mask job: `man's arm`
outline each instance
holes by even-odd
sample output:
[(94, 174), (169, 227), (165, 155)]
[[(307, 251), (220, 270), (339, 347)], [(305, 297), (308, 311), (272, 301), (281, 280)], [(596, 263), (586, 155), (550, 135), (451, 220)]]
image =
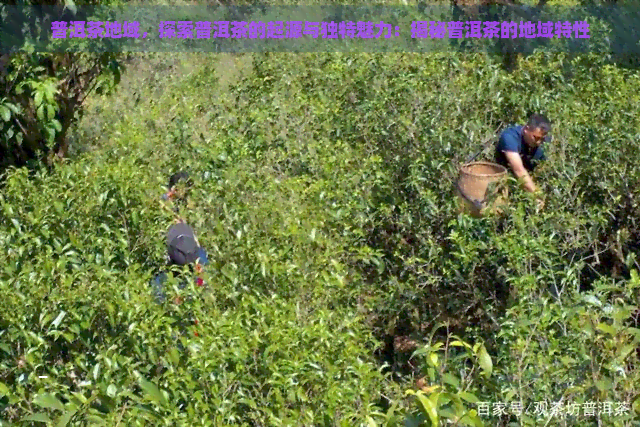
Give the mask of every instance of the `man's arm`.
[(524, 186), (525, 190), (534, 193), (538, 190), (537, 189), (531, 177), (528, 172), (525, 168), (519, 153), (511, 151), (504, 151), (505, 156), (511, 167), (514, 173), (517, 177), (523, 181)]

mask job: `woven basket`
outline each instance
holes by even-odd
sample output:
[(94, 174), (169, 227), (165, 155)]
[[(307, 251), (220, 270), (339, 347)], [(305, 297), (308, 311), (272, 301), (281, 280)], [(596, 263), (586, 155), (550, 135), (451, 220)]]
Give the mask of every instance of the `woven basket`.
[(457, 186), (457, 192), (459, 197), (463, 203), (464, 210), (471, 211), (472, 216), (480, 216), (487, 207), (503, 205), (506, 201), (507, 193), (506, 181), (507, 175), (507, 170), (503, 166), (489, 162), (473, 162), (461, 166)]

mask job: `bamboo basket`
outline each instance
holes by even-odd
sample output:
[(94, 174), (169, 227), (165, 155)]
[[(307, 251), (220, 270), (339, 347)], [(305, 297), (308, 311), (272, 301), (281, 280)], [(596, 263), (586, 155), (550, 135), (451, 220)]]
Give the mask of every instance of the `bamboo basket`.
[(496, 163), (479, 161), (465, 164), (460, 167), (459, 175), (456, 188), (456, 192), (460, 201), (460, 207), (461, 211), (468, 213), (475, 217), (480, 217), (489, 212), (501, 212), (500, 207), (507, 203), (508, 191), (506, 184), (507, 172), (506, 168)]

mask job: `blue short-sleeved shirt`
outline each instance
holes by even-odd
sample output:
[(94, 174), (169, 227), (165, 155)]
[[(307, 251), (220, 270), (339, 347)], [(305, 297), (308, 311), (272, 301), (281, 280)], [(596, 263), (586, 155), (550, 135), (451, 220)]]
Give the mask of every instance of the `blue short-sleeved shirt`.
[[(520, 153), (524, 166), (528, 171), (532, 172), (540, 161), (546, 160), (542, 146), (532, 149), (524, 142), (522, 131), (525, 126), (513, 126), (503, 131), (496, 146), (495, 161), (510, 170), (510, 166), (503, 151), (508, 151)], [(545, 141), (549, 140), (548, 136)]]

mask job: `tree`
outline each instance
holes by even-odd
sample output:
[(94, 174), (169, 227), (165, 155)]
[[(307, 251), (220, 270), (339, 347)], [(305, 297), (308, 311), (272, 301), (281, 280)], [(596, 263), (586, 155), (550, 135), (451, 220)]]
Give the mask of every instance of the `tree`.
[(46, 158), (49, 165), (56, 157), (63, 158), (68, 150), (67, 132), (82, 113), (83, 102), (91, 92), (110, 90), (119, 82), (122, 66), (123, 55), (116, 52), (105, 53), (63, 52), (35, 52), (34, 44), (53, 43), (50, 24), (55, 21), (83, 20), (86, 13), (77, 13), (76, 8), (59, 1), (41, 1), (32, 2), (26, 7), (19, 7), (12, 1), (0, 6), (0, 13), (7, 17), (0, 24), (0, 32), (4, 41), (0, 58), (0, 170), (12, 165), (22, 166), (33, 160)]

